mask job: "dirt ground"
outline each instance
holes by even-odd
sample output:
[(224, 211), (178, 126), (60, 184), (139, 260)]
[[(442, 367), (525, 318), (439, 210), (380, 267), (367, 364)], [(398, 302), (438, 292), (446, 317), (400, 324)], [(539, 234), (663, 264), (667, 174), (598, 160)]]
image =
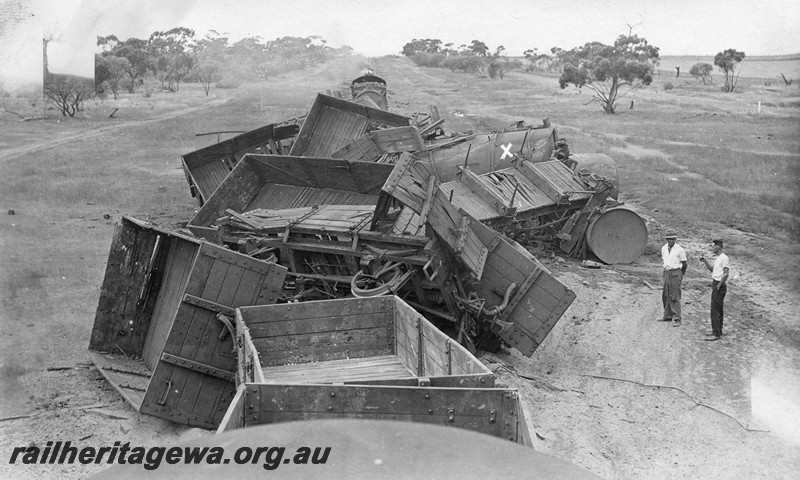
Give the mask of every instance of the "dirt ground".
[[(534, 246), (532, 251), (558, 278), (577, 293), (577, 299), (530, 359), (510, 350), (482, 357), (506, 385), (519, 388), (528, 406), (529, 422), (536, 433), (535, 448), (572, 462), (608, 479), (686, 479), (795, 478), (800, 468), (800, 331), (797, 323), (800, 291), (794, 269), (800, 256), (800, 248), (794, 241), (778, 240), (707, 223), (683, 223), (679, 241), (688, 251), (690, 268), (684, 281), (684, 321), (680, 329), (656, 320), (661, 317), (660, 262), (657, 253), (669, 220), (624, 195), (623, 199), (646, 220), (651, 237), (644, 256), (631, 265), (586, 269), (577, 261), (554, 255), (551, 246)], [(121, 440), (144, 446), (169, 444), (182, 437), (208, 434), (135, 413), (90, 364), (86, 351), (115, 220), (122, 213), (147, 216), (171, 227), (189, 219), (194, 207), (176, 157), (193, 149), (177, 145), (171, 158), (143, 166), (177, 199), (175, 204), (128, 209), (121, 205), (86, 202), (76, 205), (38, 204), (35, 185), (11, 199), (4, 195), (0, 220), (0, 295), (2, 299), (0, 345), (0, 478), (84, 478), (104, 466), (6, 465), (14, 446), (38, 445), (54, 439), (94, 446), (109, 445)], [(731, 246), (732, 277), (726, 302), (725, 335), (720, 342), (704, 342), (709, 327), (710, 275), (697, 259), (710, 253), (711, 234), (722, 234)], [(0, 168), (82, 143), (111, 146), (134, 127), (129, 124), (81, 135), (59, 134), (0, 150)], [(394, 105), (415, 102), (412, 81), (390, 80)], [(153, 118), (153, 126), (171, 125), (191, 110)], [(285, 90), (297, 85), (297, 76), (274, 80), (272, 88)], [(304, 86), (309, 92), (323, 90), (335, 81), (323, 77), (318, 85)], [(441, 80), (423, 72), (413, 81), (441, 85)], [(281, 118), (260, 117), (253, 119), (251, 129)], [(463, 130), (455, 117), (444, 125), (452, 131)], [(226, 103), (223, 97), (206, 111)], [(501, 122), (513, 117), (497, 114)]]

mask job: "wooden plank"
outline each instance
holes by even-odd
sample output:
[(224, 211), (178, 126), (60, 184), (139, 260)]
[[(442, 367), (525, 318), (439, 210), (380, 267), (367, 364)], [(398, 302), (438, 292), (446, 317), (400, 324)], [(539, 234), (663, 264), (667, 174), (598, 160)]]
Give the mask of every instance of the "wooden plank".
[(498, 194), (499, 192), (489, 184), (481, 177), (477, 175), (469, 169), (462, 169), (460, 180), (469, 188), (472, 193), (484, 201), (492, 207), (496, 213), (495, 216), (500, 216), (505, 214), (510, 208), (510, 198), (507, 200), (502, 196)]
[[(235, 311), (224, 317), (215, 314), (210, 321), (214, 325), (209, 325), (205, 332), (201, 341), (205, 348), (201, 348), (195, 358), (198, 361), (227, 370), (232, 370), (235, 365), (235, 332), (230, 332), (226, 323), (219, 319), (226, 320), (230, 323), (235, 318)], [(259, 302), (258, 296), (262, 291), (266, 274), (260, 274), (251, 270), (247, 270), (242, 267), (235, 267), (241, 269), (242, 275), (237, 286), (230, 285), (235, 290), (230, 305), (235, 306), (251, 305)]]
[(122, 349), (126, 354), (133, 355), (141, 354), (149, 326), (149, 315), (139, 315), (137, 303), (146, 278), (147, 268), (150, 261), (158, 232), (144, 229), (124, 217), (120, 223), (116, 225), (108, 258), (90, 343), (90, 349), (102, 351), (118, 351)]
[(334, 158), (344, 158), (352, 160), (375, 161), (382, 155), (424, 150), (424, 143), (417, 129), (410, 126), (383, 129), (368, 132), (356, 138), (340, 149), (330, 155)]
[(245, 211), (260, 209), (272, 209), (276, 210), (303, 207), (308, 207), (321, 204), (374, 205), (377, 199), (377, 195), (362, 194), (344, 190), (328, 189), (320, 189), (309, 187), (301, 187), (272, 184), (267, 184), (246, 207)]
[(423, 356), (425, 364), (424, 375), (428, 377), (435, 376), (445, 376), (451, 373), (448, 368), (449, 360), (447, 341), (439, 336), (440, 332), (428, 322), (423, 322), (421, 326), (422, 330), (422, 344)]
[(164, 251), (166, 258), (160, 289), (159, 289), (142, 355), (146, 362), (151, 368), (155, 368), (167, 338), (173, 326), (173, 321), (181, 302), (181, 295), (186, 285), (193, 264), (198, 251), (197, 245), (178, 239), (165, 239)]
[(491, 205), (479, 197), (475, 196), (471, 192), (463, 182), (456, 181), (443, 184), (439, 187), (455, 207), (466, 212), (471, 216), (481, 221), (493, 220), (500, 217), (496, 209)]
[(302, 156), (328, 156), (341, 148), (351, 139), (364, 134), (367, 124), (367, 120), (363, 115), (328, 106), (322, 109), (313, 135), (310, 139)]
[(419, 343), (419, 332), (418, 327), (421, 316), (418, 312), (403, 302), (395, 301), (394, 317), (395, 329), (395, 352), (398, 357), (411, 371), (417, 375), (422, 373), (418, 371)]
[(290, 336), (254, 338), (253, 342), (260, 356), (262, 365), (276, 365), (280, 364), (330, 360), (344, 358), (355, 358), (366, 357), (391, 353), (393, 345), (393, 337), (386, 328), (374, 328), (333, 332), (327, 332)]
[(145, 392), (150, 381), (151, 371), (142, 360), (113, 354), (89, 351), (92, 361), (102, 375), (136, 411), (139, 411), (142, 405)]
[(248, 155), (240, 161), (234, 169), (207, 200), (203, 206), (193, 218), (189, 221), (189, 225), (204, 227), (210, 226), (218, 218), (223, 215), (226, 209), (230, 209), (241, 212), (264, 185), (264, 175), (259, 175), (256, 166), (257, 160), (253, 159)]
[(422, 151), (424, 148), (424, 143), (416, 127), (410, 126), (403, 126), (373, 131), (369, 133), (373, 140), (379, 147), (383, 153), (397, 153)]
[(495, 387), (496, 376), (491, 373), (487, 374), (456, 374), (439, 377), (429, 377), (431, 387), (460, 388), (491, 388)]
[(330, 372), (339, 371), (340, 374), (347, 374), (344, 370), (365, 370), (381, 369), (385, 367), (392, 368), (400, 364), (403, 370), (407, 373), (406, 369), (395, 355), (390, 354), (361, 358), (343, 359), (295, 364), (291, 364), (265, 367), (264, 371), (274, 378), (278, 378), (282, 375), (286, 374), (293, 375), (300, 375), (311, 372)]
[(248, 426), (259, 423), (269, 423), (326, 418), (355, 418), (388, 419), (431, 423), (473, 430), (504, 438), (517, 439), (516, 405), (518, 398), (516, 391), (507, 389), (471, 389), (369, 385), (251, 385), (246, 387), (257, 392), (259, 411), (257, 415), (247, 415)]
[(339, 158), (344, 159), (370, 162), (374, 162), (384, 153), (373, 140), (369, 132), (354, 139), (349, 143), (330, 154), (331, 158)]
[(251, 338), (255, 339), (293, 335), (315, 334), (328, 332), (345, 331), (379, 328), (387, 328), (391, 323), (386, 312), (349, 314), (342, 316), (333, 315), (310, 319), (287, 319), (282, 321), (255, 323), (248, 323)]
[(264, 383), (338, 383), (410, 377), (414, 375), (395, 355), (383, 355), (371, 357), (335, 360), (295, 365), (264, 367)]
[(520, 401), (516, 403), (517, 430), (518, 432), (516, 442), (526, 446), (533, 447), (533, 434), (535, 434), (535, 430), (531, 422), (532, 418), (529, 412), (525, 401)]
[(451, 341), (450, 349), (451, 363), (451, 375), (455, 376), (468, 375), (473, 375), (494, 376), (490, 369), (465, 348), (461, 345), (454, 341)]
[[(441, 190), (437, 189), (431, 205), (431, 210), (429, 216), (429, 224), (453, 250), (456, 254), (480, 281), (488, 251), (476, 234), (474, 230), (482, 227), (480, 223), (462, 212), (457, 211), (444, 196)], [(470, 248), (464, 248), (467, 244)]]
[(237, 389), (228, 409), (222, 419), (216, 431), (217, 434), (245, 427), (244, 415), (246, 388), (244, 385), (240, 385)]
[(241, 307), (240, 310), (244, 323), (251, 328), (257, 323), (283, 321), (295, 321), (305, 319), (320, 319), (329, 316), (343, 316), (352, 314), (379, 313), (387, 311), (390, 297), (375, 297), (366, 299), (341, 299), (316, 302), (305, 302), (264, 306)]
[[(200, 254), (195, 264), (196, 272), (198, 264), (211, 262), (211, 268), (206, 276), (197, 278), (194, 271), (187, 287), (187, 293), (223, 305), (231, 305), (235, 291), (227, 287), (226, 282), (238, 284), (241, 278), (242, 270), (234, 267), (223, 260)], [(203, 387), (208, 380), (203, 374), (175, 366), (169, 378), (175, 394), (171, 403), (172, 410), (182, 412), (187, 415), (193, 415), (198, 408), (207, 409), (209, 403), (213, 401), (213, 394), (210, 399), (208, 393)], [(177, 352), (169, 351), (165, 348), (165, 353), (192, 360), (201, 357), (205, 358), (207, 350), (214, 349), (215, 345), (210, 346), (204, 345), (203, 340), (209, 328), (218, 336), (222, 329), (215, 317), (215, 312), (184, 303), (179, 310), (193, 310), (192, 320), (185, 331), (184, 341)], [(228, 365), (220, 366), (229, 371), (235, 369), (234, 360), (230, 358)], [(197, 284), (202, 284), (202, 288), (192, 289)], [(226, 278), (230, 272), (232, 278)], [(159, 367), (165, 364), (160, 363)]]

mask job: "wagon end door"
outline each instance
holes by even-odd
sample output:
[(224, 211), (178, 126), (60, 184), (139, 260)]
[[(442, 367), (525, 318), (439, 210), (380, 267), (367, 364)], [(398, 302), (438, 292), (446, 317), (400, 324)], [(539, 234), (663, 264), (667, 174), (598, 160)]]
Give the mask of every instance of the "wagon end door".
[(196, 427), (213, 428), (219, 424), (235, 393), (234, 381), (237, 362), (234, 344), (236, 337), (234, 323), (235, 307), (272, 304), (277, 301), (287, 270), (279, 265), (258, 260), (203, 242), (192, 267), (186, 287), (142, 404), (141, 412)]
[(527, 356), (531, 356), (572, 303), (576, 297), (575, 293), (560, 282), (552, 275), (528, 252), (513, 240), (509, 240), (478, 222), (474, 222), (473, 227), (483, 243), (489, 247), (481, 280), (477, 287), (478, 295), (486, 300), (485, 308), (495, 307), (502, 304), (508, 294), (508, 303), (494, 321), (497, 335), (512, 347)]

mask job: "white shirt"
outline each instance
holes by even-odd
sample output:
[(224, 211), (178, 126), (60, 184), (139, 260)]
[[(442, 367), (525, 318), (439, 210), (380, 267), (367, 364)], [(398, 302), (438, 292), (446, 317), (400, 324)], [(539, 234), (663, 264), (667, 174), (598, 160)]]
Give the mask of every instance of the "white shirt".
[(729, 260), (728, 256), (724, 253), (720, 253), (715, 259), (713, 268), (712, 273), (712, 279), (717, 281), (721, 280), (724, 274), (724, 269), (729, 267)]
[(685, 250), (678, 244), (676, 242), (670, 250), (667, 243), (662, 248), (662, 257), (664, 268), (667, 270), (678, 269), (682, 267), (682, 262), (687, 261)]

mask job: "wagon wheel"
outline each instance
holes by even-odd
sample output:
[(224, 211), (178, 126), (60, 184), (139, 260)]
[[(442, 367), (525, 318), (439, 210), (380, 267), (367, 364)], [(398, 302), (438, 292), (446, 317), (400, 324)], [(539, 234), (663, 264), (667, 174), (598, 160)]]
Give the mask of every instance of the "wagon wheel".
[(388, 263), (377, 271), (373, 276), (360, 271), (351, 278), (351, 292), (356, 297), (371, 297), (383, 295), (393, 291), (397, 284), (402, 274), (400, 267), (401, 263)]

